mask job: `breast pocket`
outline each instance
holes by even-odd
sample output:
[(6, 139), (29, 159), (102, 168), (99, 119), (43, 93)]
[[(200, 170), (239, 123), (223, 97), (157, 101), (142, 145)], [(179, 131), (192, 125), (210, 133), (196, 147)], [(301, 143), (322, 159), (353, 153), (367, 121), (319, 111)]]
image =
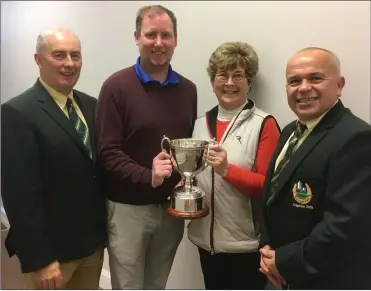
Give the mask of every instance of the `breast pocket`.
[(325, 180), (320, 177), (309, 177), (305, 178), (302, 178), (294, 183), (293, 182), (292, 189), (291, 202), (293, 207), (297, 209), (296, 211), (299, 217), (303, 216), (310, 217), (309, 221), (316, 221), (320, 217), (322, 217), (324, 208), (326, 185)]
[(290, 186), (291, 188), (290, 194), (285, 198), (287, 202), (286, 216), (290, 217), (288, 230), (297, 239), (301, 239), (307, 236), (323, 217), (325, 198), (326, 185), (324, 179), (317, 177), (316, 178), (310, 177), (305, 178), (301, 178), (292, 182)]

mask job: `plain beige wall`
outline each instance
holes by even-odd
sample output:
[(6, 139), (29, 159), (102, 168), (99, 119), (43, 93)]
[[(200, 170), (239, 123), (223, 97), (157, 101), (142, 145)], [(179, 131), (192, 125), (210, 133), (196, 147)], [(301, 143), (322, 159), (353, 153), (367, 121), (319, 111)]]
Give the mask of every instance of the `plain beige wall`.
[[(271, 2), (267, 1), (218, 1), (192, 2), (176, 1), (140, 2), (120, 1), (106, 2), (102, 1), (60, 2), (55, 1), (31, 2), (1, 2), (1, 98), (3, 102), (32, 86), (38, 76), (37, 67), (33, 60), (37, 35), (42, 30), (61, 25), (69, 27), (76, 31), (81, 38), (83, 51), (83, 70), (77, 88), (97, 97), (103, 81), (115, 71), (135, 63), (138, 53), (133, 37), (135, 14), (140, 6), (151, 3), (162, 4), (173, 10), (178, 18), (178, 45), (172, 64), (173, 68), (197, 84), (199, 96), (199, 116), (216, 104), (206, 72), (208, 59), (212, 51), (221, 43), (227, 41), (245, 41), (254, 46), (260, 56), (260, 70), (251, 96), (262, 109), (274, 115), (282, 127), (295, 117), (286, 104), (285, 89), (285, 69), (286, 61), (294, 51), (307, 46), (320, 46), (334, 51), (340, 58), (342, 65), (342, 72), (346, 79), (343, 101), (356, 114), (370, 123), (370, 1), (304, 1)], [(167, 288), (174, 289), (199, 289), (204, 287), (196, 249), (185, 236), (179, 248), (168, 283)], [(103, 288), (110, 288), (107, 257), (101, 283)]]

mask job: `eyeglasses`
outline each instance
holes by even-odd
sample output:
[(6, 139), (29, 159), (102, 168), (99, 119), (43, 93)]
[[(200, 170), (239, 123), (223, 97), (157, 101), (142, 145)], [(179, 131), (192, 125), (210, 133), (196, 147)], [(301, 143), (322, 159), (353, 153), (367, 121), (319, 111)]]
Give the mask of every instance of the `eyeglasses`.
[(245, 75), (243, 74), (238, 74), (238, 73), (231, 76), (226, 73), (220, 73), (216, 75), (215, 80), (220, 83), (226, 83), (229, 81), (230, 77), (234, 83), (238, 83), (242, 82), (247, 79)]

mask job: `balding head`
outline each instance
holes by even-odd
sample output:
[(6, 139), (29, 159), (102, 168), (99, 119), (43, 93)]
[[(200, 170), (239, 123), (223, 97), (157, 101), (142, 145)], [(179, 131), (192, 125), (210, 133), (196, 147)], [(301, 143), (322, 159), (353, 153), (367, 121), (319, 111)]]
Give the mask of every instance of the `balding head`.
[(34, 56), (36, 62), (40, 70), (40, 76), (42, 80), (55, 90), (67, 96), (71, 91), (77, 82), (79, 78), (82, 65), (81, 46), (80, 41), (76, 35), (68, 29), (59, 28), (57, 29), (52, 29), (40, 34), (37, 39), (36, 52)]
[(321, 60), (324, 64), (328, 65), (329, 67), (336, 76), (340, 76), (341, 74), (341, 70), (339, 58), (336, 55), (336, 54), (329, 50), (323, 48), (315, 47), (306, 47), (306, 48), (299, 50), (289, 59), (286, 70), (287, 73), (287, 68), (294, 62), (301, 58), (305, 58), (309, 55)]
[(54, 29), (48, 30), (43, 32), (38, 35), (36, 46), (36, 52), (41, 55), (43, 51), (48, 42), (49, 42), (53, 39), (60, 39), (68, 37), (73, 38), (77, 41), (81, 48), (81, 43), (78, 37), (75, 33), (68, 29), (64, 28), (56, 28)]
[(286, 69), (286, 75), (287, 83), (286, 88), (289, 106), (297, 115), (302, 121), (311, 120), (320, 116), (329, 110), (337, 101), (341, 95), (345, 80), (340, 74), (340, 61), (334, 53), (326, 49), (314, 47), (308, 47), (296, 52), (289, 60)]

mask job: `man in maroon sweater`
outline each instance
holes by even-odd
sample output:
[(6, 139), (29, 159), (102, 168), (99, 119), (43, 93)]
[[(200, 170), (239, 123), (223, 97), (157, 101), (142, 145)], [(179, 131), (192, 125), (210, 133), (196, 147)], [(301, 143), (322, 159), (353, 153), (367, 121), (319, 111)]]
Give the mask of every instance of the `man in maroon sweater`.
[(161, 140), (164, 134), (171, 139), (191, 137), (195, 120), (197, 116), (197, 94), (196, 87), (193, 83), (172, 70), (170, 64), (177, 42), (176, 18), (171, 11), (160, 5), (142, 7), (137, 13), (135, 38), (140, 54), (135, 65), (116, 72), (104, 82), (98, 99), (96, 124), (97, 128), (98, 155), (103, 168), (107, 197), (109, 237), (108, 247), (112, 289), (164, 289), (179, 244), (183, 236), (184, 222), (167, 214), (168, 198), (181, 179), (180, 175), (174, 171), (169, 155), (161, 150)]

